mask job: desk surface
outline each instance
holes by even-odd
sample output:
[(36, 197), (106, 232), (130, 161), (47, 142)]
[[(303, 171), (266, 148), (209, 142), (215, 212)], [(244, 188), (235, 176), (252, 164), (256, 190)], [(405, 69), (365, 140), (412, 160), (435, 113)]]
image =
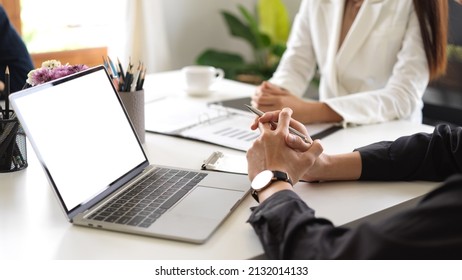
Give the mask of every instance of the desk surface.
[[(36, 157), (32, 149), (28, 146), (29, 167), (25, 170), (13, 173), (0, 173), (0, 259), (245, 259), (257, 257), (263, 253), (262, 247), (252, 229), (246, 222), (250, 212), (249, 208), (257, 204), (248, 196), (204, 245), (199, 245), (75, 226), (68, 223), (61, 211)], [(434, 188), (438, 184), (425, 182), (372, 183), (368, 182), (336, 182), (334, 183), (311, 184), (301, 183), (295, 186), (296, 190), (317, 212), (318, 216), (330, 218), (336, 225), (344, 225), (396, 206), (420, 196)], [(218, 150), (244, 156), (246, 153), (204, 143), (156, 134), (147, 133), (144, 146), (151, 163), (198, 169), (202, 162), (212, 151)], [(323, 139), (326, 152), (333, 153), (350, 151), (354, 148), (380, 140), (393, 140), (400, 136), (422, 131), (431, 132), (433, 127), (405, 122), (392, 122), (383, 124), (343, 129)], [(167, 95), (185, 95), (178, 80), (179, 71), (150, 75), (145, 82), (146, 102), (152, 101), (159, 97)], [(215, 90), (212, 96), (201, 98), (205, 101), (225, 99), (249, 95), (255, 87), (225, 80)]]

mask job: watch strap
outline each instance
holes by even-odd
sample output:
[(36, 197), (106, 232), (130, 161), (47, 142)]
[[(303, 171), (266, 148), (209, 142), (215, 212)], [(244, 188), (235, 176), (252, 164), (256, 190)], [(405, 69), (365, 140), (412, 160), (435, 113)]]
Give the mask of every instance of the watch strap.
[(263, 190), (267, 188), (273, 183), (277, 181), (281, 181), (288, 182), (292, 187), (293, 185), (293, 183), (288, 174), (285, 172), (274, 170), (272, 170), (273, 176), (270, 182), (263, 188), (259, 190), (252, 189), (251, 192), (252, 197), (259, 203), (258, 192)]

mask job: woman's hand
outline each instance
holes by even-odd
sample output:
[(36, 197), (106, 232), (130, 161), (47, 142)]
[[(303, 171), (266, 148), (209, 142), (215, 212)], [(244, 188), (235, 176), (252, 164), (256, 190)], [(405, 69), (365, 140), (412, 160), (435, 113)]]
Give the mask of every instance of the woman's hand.
[(265, 81), (259, 86), (257, 88), (255, 93), (252, 97), (252, 106), (253, 106), (265, 112), (270, 111), (280, 110), (285, 107), (291, 108), (295, 112), (299, 111), (299, 104), (304, 101), (300, 98), (292, 94), (287, 90), (269, 82)]
[(293, 118), (305, 124), (331, 122), (339, 122), (344, 119), (326, 104), (322, 102), (304, 100), (294, 95), (285, 89), (266, 81), (259, 86), (258, 86), (256, 91), (252, 98), (251, 105), (265, 112), (280, 110), (285, 107), (291, 108), (293, 111)]

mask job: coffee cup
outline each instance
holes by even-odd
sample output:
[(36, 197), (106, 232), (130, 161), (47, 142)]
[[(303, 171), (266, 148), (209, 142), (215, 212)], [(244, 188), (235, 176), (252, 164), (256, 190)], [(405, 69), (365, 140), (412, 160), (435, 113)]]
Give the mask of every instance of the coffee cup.
[(195, 66), (187, 66), (181, 69), (183, 73), (185, 80), (185, 90), (189, 95), (196, 96), (204, 96), (209, 94), (212, 90), (212, 86), (224, 78), (224, 72), (222, 69), (209, 66), (193, 65)]

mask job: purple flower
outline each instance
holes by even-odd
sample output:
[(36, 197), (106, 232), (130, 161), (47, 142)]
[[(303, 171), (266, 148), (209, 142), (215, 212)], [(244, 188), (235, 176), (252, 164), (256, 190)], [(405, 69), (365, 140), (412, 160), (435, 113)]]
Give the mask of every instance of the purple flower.
[(28, 73), (28, 78), (26, 83), (33, 86), (57, 79), (63, 77), (79, 72), (83, 70), (88, 69), (88, 66), (82, 64), (78, 65), (68, 65), (70, 64), (63, 65), (58, 61), (54, 60), (50, 60), (43, 63), (41, 68), (35, 69)]

